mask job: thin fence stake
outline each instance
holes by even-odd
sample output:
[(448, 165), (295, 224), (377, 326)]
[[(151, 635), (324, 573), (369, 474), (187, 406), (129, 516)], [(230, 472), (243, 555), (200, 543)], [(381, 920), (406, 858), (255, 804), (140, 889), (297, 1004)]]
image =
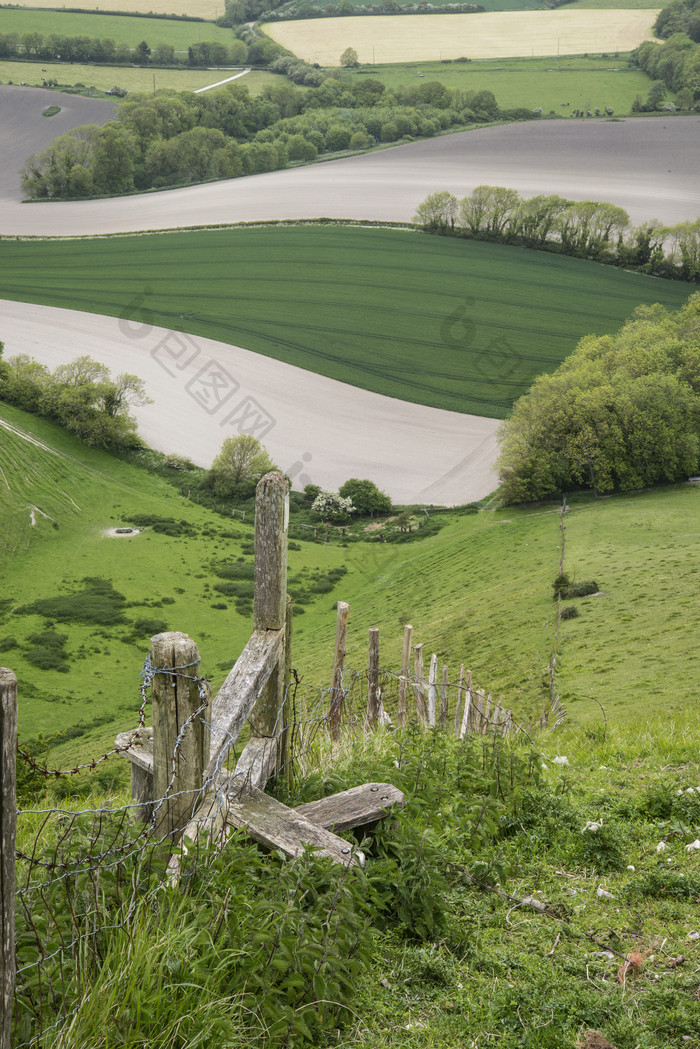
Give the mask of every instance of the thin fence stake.
[(410, 657), (412, 633), (413, 627), (409, 624), (404, 626), (403, 648), (402, 652), (401, 675), (399, 682), (397, 714), (397, 724), (399, 728), (405, 727), (407, 712), (407, 694), (410, 669)]
[(420, 723), (425, 723), (428, 716), (425, 699), (425, 687), (423, 657), (423, 645), (420, 643), (414, 647), (414, 687), (416, 702), (416, 710), (418, 719)]
[(339, 601), (337, 605), (337, 619), (336, 642), (333, 671), (331, 687), (330, 724), (331, 737), (335, 741), (339, 741), (341, 733), (340, 723), (344, 697), (342, 683), (347, 637), (347, 627), (350, 609), (350, 605), (346, 602)]
[(455, 735), (459, 735), (460, 731), (460, 718), (462, 707), (462, 700), (464, 688), (464, 673), (465, 671), (464, 664), (460, 664), (460, 672), (457, 690), (457, 697), (454, 724), (454, 729)]
[(448, 668), (443, 665), (442, 674), (441, 707), (440, 712), (440, 727), (444, 729), (447, 723), (448, 709)]
[(0, 758), (2, 762), (0, 769), (0, 814), (2, 823), (0, 833), (0, 899), (2, 930), (2, 938), (0, 950), (0, 982), (2, 986), (2, 1005), (0, 1015), (0, 1049), (11, 1049), (11, 1028), (16, 969), (15, 952), (15, 888), (16, 866), (16, 819), (17, 813), (16, 790), (17, 710), (17, 680), (15, 674), (7, 668), (0, 668)]
[(429, 673), (428, 710), (428, 721), (430, 726), (434, 727), (436, 723), (436, 707), (437, 685), (437, 654), (432, 654), (431, 659)]
[(469, 731), (473, 730), (474, 718), (474, 705), (473, 701), (471, 671), (467, 671), (466, 676), (464, 706), (461, 728), (460, 733), (460, 738), (464, 738)]
[(485, 708), (483, 708), (482, 719), (482, 727), (481, 732), (484, 736), (488, 730), (490, 722), (489, 718), (492, 702), (492, 693), (489, 693), (486, 701)]
[(379, 628), (369, 628), (369, 658), (367, 721), (370, 727), (374, 728), (380, 716), (381, 699), (379, 687), (379, 671), (380, 661)]

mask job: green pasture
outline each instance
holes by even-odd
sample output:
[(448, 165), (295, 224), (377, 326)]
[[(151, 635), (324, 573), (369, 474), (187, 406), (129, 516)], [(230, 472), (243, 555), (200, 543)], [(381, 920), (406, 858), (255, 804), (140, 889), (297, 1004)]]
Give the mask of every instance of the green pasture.
[[(67, 761), (90, 755), (133, 724), (139, 701), (139, 673), (152, 631), (180, 628), (199, 642), (204, 671), (216, 690), (250, 634), (251, 620), (215, 591), (214, 563), (251, 557), (252, 528), (183, 499), (177, 489), (141, 469), (84, 446), (50, 424), (0, 404), (0, 418), (32, 437), (39, 445), (0, 427), (4, 495), (0, 510), (2, 600), (0, 604), (0, 662), (16, 671), (21, 683), (20, 733), (24, 736), (79, 730), (63, 748)], [(461, 662), (472, 671), (475, 686), (490, 691), (522, 719), (537, 718), (548, 693), (547, 667), (554, 643), (556, 610), (551, 587), (560, 563), (559, 507), (552, 503), (536, 509), (483, 510), (476, 515), (443, 514), (444, 527), (437, 534), (409, 544), (298, 542), (290, 552), (290, 576), (346, 566), (347, 573), (329, 593), (313, 598), (295, 618), (293, 664), (308, 686), (330, 685), (337, 599), (351, 604), (347, 666), (366, 668), (368, 627), (380, 627), (382, 667), (399, 668), (403, 625), (414, 624), (413, 644), (423, 642), (427, 660), (434, 651), (455, 683)], [(556, 683), (572, 727), (598, 724), (601, 703), (612, 722), (631, 726), (659, 715), (680, 723), (696, 697), (692, 667), (700, 617), (696, 596), (700, 571), (697, 536), (700, 490), (690, 486), (679, 486), (601, 500), (573, 499), (566, 517), (566, 571), (576, 580), (595, 579), (603, 594), (576, 601), (579, 617), (561, 622)], [(110, 625), (64, 621), (37, 614), (17, 615), (13, 610), (41, 599), (78, 593), (90, 576), (108, 581), (126, 600), (123, 622)], [(70, 672), (39, 669), (26, 659), (31, 637), (48, 630), (65, 635)], [(171, 537), (148, 528), (135, 538), (106, 538), (105, 529), (130, 522), (134, 513), (149, 513), (184, 521), (191, 534)]]
[(575, 109), (604, 109), (609, 106), (618, 114), (629, 114), (636, 94), (647, 95), (650, 79), (639, 70), (628, 65), (626, 56), (604, 56), (493, 60), (465, 62), (435, 62), (363, 67), (351, 74), (355, 78), (371, 77), (380, 80), (390, 89), (410, 86), (429, 81), (439, 81), (448, 87), (466, 91), (491, 90), (501, 108), (525, 107), (529, 109), (541, 107), (544, 113), (567, 114)]
[(0, 292), (6, 298), (124, 317), (137, 308), (148, 308), (155, 324), (227, 342), (366, 389), (413, 402), (491, 417), (504, 417), (538, 374), (555, 368), (584, 334), (615, 331), (639, 303), (660, 302), (672, 308), (684, 303), (691, 289), (687, 284), (650, 278), (582, 260), (495, 244), (429, 236), (413, 231), (310, 225), (227, 229), (73, 240), (4, 241), (0, 258)]
[(38, 32), (45, 36), (54, 34), (62, 36), (86, 36), (97, 38), (113, 39), (117, 45), (123, 44), (134, 47), (144, 39), (152, 49), (160, 44), (171, 44), (177, 49), (186, 50), (189, 45), (200, 41), (217, 42), (229, 45), (234, 38), (232, 30), (208, 22), (132, 17), (89, 12), (78, 12), (1, 8), (0, 13), (0, 33), (17, 33), (21, 38), (24, 34)]
[[(0, 82), (42, 87), (44, 79), (56, 79), (60, 88), (79, 86), (95, 89), (97, 97), (115, 86), (123, 87), (131, 93), (150, 92), (163, 89), (182, 91), (193, 91), (234, 75), (239, 69), (174, 69), (152, 67), (110, 66), (83, 64), (2, 61), (0, 65)], [(267, 84), (279, 84), (283, 79), (280, 75), (261, 70), (248, 73), (238, 81), (246, 87), (251, 95), (259, 95)]]

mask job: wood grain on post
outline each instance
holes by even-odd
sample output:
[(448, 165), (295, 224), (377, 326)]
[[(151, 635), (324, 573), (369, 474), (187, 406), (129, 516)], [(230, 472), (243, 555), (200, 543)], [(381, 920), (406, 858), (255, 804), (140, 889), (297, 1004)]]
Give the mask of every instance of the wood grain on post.
[(0, 1049), (11, 1049), (11, 1028), (16, 969), (15, 952), (15, 888), (16, 866), (16, 813), (17, 687), (16, 675), (8, 668), (0, 668), (0, 744), (2, 765), (0, 769), (0, 817), (1, 821), (0, 858), (0, 884), (2, 935), (0, 958), (0, 982), (2, 986), (2, 1010), (0, 1014)]
[(330, 720), (330, 729), (333, 740), (338, 741), (340, 737), (340, 726), (344, 695), (342, 684), (342, 677), (346, 652), (347, 633), (350, 605), (346, 602), (339, 601), (337, 605), (337, 624), (335, 654), (331, 687)]
[(461, 664), (457, 692), (456, 708), (455, 712), (454, 729), (455, 735), (460, 735), (462, 702), (464, 687), (464, 664)]
[(379, 628), (369, 628), (369, 656), (367, 721), (370, 727), (374, 727), (380, 715), (380, 706), (381, 700), (379, 686), (379, 664), (380, 660), (379, 637)]
[(471, 685), (471, 671), (467, 671), (465, 686), (464, 708), (460, 733), (460, 738), (464, 738), (468, 732), (473, 729), (474, 719), (474, 706)]
[(423, 662), (423, 644), (414, 645), (414, 686), (417, 716), (420, 723), (426, 723), (428, 715), (425, 698), (424, 663)]
[[(159, 834), (174, 836), (185, 827), (200, 799), (204, 774), (209, 761), (211, 704), (196, 715), (202, 704), (198, 682), (199, 670), (199, 654), (196, 644), (183, 632), (167, 632), (152, 637), (150, 661), (156, 671), (152, 686), (153, 720), (154, 786), (156, 828)], [(184, 728), (184, 732), (176, 752), (177, 741)], [(158, 807), (167, 791), (167, 799)]]
[(436, 654), (432, 654), (431, 659), (429, 673), (428, 710), (428, 722), (431, 727), (434, 727), (436, 723), (436, 708), (437, 686), (437, 664), (438, 660)]
[(399, 728), (405, 727), (407, 712), (407, 695), (410, 670), (410, 658), (412, 634), (412, 625), (407, 624), (404, 628), (401, 674), (399, 682), (397, 714), (397, 724)]

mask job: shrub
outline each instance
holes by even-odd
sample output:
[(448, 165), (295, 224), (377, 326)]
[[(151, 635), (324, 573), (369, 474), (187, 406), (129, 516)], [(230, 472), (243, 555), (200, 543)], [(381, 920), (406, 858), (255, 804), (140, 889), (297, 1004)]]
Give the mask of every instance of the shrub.
[(562, 589), (561, 594), (563, 599), (579, 598), (591, 595), (597, 593), (599, 590), (598, 584), (593, 580), (589, 580), (570, 584)]
[(562, 609), (561, 614), (561, 620), (567, 620), (575, 618), (579, 616), (579, 610), (578, 606), (572, 605), (566, 607)]
[(70, 622), (92, 623), (109, 626), (125, 622), (123, 613), (126, 603), (125, 596), (115, 590), (109, 581), (87, 576), (82, 582), (86, 584), (83, 590), (70, 595), (63, 595), (38, 600), (30, 605), (22, 606), (16, 610), (16, 614), (40, 614), (49, 619)]

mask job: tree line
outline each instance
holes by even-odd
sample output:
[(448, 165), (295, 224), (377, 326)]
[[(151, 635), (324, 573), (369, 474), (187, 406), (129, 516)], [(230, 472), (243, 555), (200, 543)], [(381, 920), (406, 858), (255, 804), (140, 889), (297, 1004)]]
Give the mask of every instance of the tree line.
[(667, 227), (652, 220), (637, 227), (631, 225), (628, 213), (622, 208), (607, 202), (573, 201), (554, 195), (524, 198), (515, 190), (504, 187), (481, 185), (461, 201), (446, 190), (431, 194), (418, 206), (413, 222), (427, 232), (492, 241), (560, 252), (569, 255), (636, 270), (651, 275), (700, 283), (700, 219)]
[(700, 108), (700, 45), (684, 32), (677, 32), (668, 38), (663, 44), (652, 41), (645, 41), (632, 53), (632, 62), (653, 80), (645, 101), (637, 95), (632, 106), (633, 111), (675, 110), (676, 104), (667, 100), (667, 89), (676, 93), (680, 109)]
[(235, 65), (248, 63), (249, 59), (249, 48), (242, 40), (234, 39), (229, 46), (219, 42), (196, 42), (188, 47), (186, 61), (171, 44), (161, 43), (151, 48), (145, 40), (133, 48), (125, 44), (117, 44), (112, 38), (95, 38), (87, 36), (63, 36), (56, 34), (44, 35), (36, 31), (20, 35), (13, 33), (0, 33), (0, 58), (32, 61), (94, 63), (114, 65), (144, 65), (167, 66), (181, 64), (193, 66), (224, 65), (230, 63)]
[(90, 445), (116, 450), (139, 447), (142, 443), (136, 432), (136, 423), (129, 410), (130, 406), (149, 403), (142, 380), (126, 372), (112, 379), (108, 368), (85, 355), (52, 371), (26, 354), (2, 360), (3, 343), (0, 343), (0, 400), (56, 422)]
[(46, 150), (29, 158), (22, 171), (23, 192), (32, 199), (72, 199), (115, 194), (221, 178), (231, 178), (285, 167), (289, 163), (312, 160), (320, 154), (368, 147), (377, 143), (432, 136), (444, 129), (495, 120), (533, 116), (529, 110), (500, 110), (492, 92), (448, 89), (438, 82), (388, 90), (380, 81), (369, 78), (355, 84), (328, 78), (320, 87), (301, 94), (288, 83), (267, 86), (259, 97), (252, 98), (242, 84), (232, 84), (212, 94), (179, 93), (129, 97), (120, 107), (116, 118), (103, 126), (85, 125), (53, 141)]
[(550, 497), (580, 486), (590, 488), (596, 495), (615, 490), (632, 490), (658, 483), (679, 481), (697, 473), (700, 466), (700, 294), (694, 294), (680, 311), (673, 314), (660, 305), (640, 306), (629, 321), (617, 334), (583, 338), (572, 355), (552, 374), (539, 377), (526, 395), (517, 401), (510, 419), (502, 425), (499, 470), (503, 496), (508, 503), (530, 501)]

